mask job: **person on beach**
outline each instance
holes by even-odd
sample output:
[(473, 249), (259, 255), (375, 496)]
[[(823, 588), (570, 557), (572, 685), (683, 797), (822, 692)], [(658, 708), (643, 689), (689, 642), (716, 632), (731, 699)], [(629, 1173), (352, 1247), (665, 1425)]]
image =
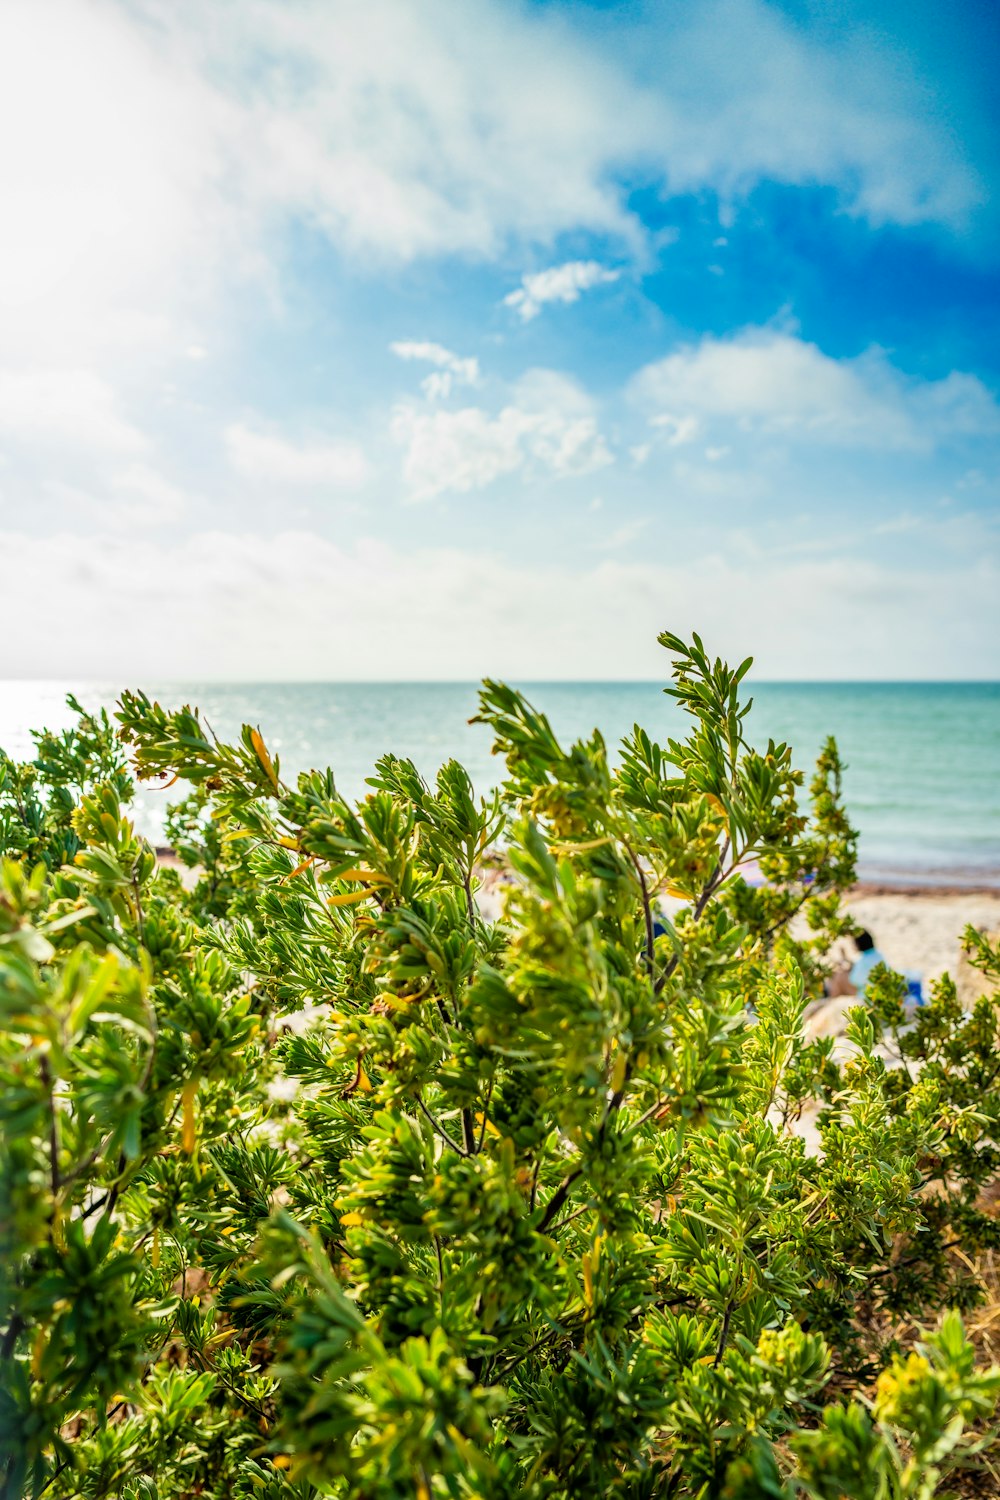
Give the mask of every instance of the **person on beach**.
[(872, 969), (887, 962), (883, 954), (878, 950), (870, 933), (862, 928), (853, 939), (858, 955), (852, 964), (846, 964), (834, 972), (825, 985), (825, 994), (830, 998), (853, 995), (864, 996)]

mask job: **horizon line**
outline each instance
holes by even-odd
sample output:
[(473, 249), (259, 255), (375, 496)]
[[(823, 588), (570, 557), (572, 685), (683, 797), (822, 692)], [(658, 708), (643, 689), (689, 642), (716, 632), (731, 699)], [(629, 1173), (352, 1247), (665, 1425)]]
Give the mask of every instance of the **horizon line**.
[[(673, 679), (656, 678), (554, 677), (528, 678), (516, 673), (464, 678), (315, 678), (167, 677), (158, 678), (150, 674), (156, 687), (192, 686), (211, 687), (460, 687), (477, 686), (486, 680), (515, 682), (527, 686), (642, 687), (663, 687)], [(960, 687), (965, 686), (1000, 687), (1000, 677), (930, 678), (900, 677), (844, 678), (806, 677), (756, 678), (748, 675), (743, 681), (750, 687)], [(114, 684), (110, 675), (78, 676), (0, 677), (0, 691), (7, 687), (32, 685), (106, 687)], [(127, 680), (121, 690), (129, 690)]]

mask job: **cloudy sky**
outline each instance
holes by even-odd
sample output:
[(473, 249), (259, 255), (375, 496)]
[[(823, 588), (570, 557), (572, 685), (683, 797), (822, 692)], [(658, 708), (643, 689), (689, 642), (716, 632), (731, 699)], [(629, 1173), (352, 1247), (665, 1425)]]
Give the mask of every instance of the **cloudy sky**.
[(0, 9), (0, 676), (280, 679), (660, 676), (659, 628), (696, 629), (726, 652), (756, 654), (763, 677), (1000, 677), (1000, 241), (996, 189), (998, 12), (967, 0), (678, 0), (548, 3), (511, 0), (5, 0)]

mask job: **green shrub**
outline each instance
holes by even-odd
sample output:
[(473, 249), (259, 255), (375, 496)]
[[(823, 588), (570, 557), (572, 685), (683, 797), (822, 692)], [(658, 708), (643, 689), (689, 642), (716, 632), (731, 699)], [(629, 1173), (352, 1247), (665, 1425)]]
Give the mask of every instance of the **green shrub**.
[[(852, 1012), (849, 1061), (802, 1037), (803, 1009), (821, 993), (825, 952), (851, 926), (838, 901), (853, 878), (856, 837), (842, 807), (837, 748), (826, 744), (805, 804), (789, 746), (752, 749), (738, 671), (665, 634), (690, 735), (659, 747), (637, 727), (613, 767), (600, 734), (566, 749), (521, 694), (487, 681), (479, 708), (508, 770), (501, 792), (477, 801), (463, 768), (450, 762), (428, 787), (410, 762), (384, 756), (358, 806), (343, 800), (329, 770), (286, 784), (256, 729), (222, 745), (191, 708), (169, 713), (140, 693), (122, 697), (117, 738), (106, 717), (83, 717), (76, 733), (39, 736), (35, 762), (0, 761), (0, 1055), (2, 1130), (0, 1463), (7, 1497), (399, 1497), (928, 1496), (987, 1446), (1000, 1372), (977, 1370), (957, 1312), (908, 1353), (893, 1338), (904, 1319), (938, 1322), (982, 1297), (970, 1257), (1000, 1240), (980, 1193), (1000, 1169), (1000, 1041), (994, 1001), (963, 1012), (947, 979), (909, 1025), (899, 978), (883, 970), (868, 1003)], [(190, 784), (168, 825), (186, 872), (161, 867), (122, 811), (133, 787), (125, 751), (140, 777)], [(487, 919), (476, 899), (481, 869), (499, 845), (512, 876), (502, 918)], [(794, 1127), (805, 1110), (816, 1114), (823, 1152), (811, 1155)], [(739, 872), (753, 856), (770, 880), (756, 889)], [(995, 976), (1000, 956), (980, 940), (975, 961)]]

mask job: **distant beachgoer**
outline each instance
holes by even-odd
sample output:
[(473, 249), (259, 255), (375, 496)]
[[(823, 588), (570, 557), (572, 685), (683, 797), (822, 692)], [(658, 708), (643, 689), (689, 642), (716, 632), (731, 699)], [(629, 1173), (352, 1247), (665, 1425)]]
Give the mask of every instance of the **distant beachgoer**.
[(878, 950), (870, 933), (861, 929), (853, 938), (858, 955), (852, 964), (846, 964), (835, 972), (825, 984), (825, 994), (830, 997), (864, 995), (873, 969), (879, 964), (888, 965), (884, 955)]
[(888, 966), (884, 955), (878, 950), (870, 933), (862, 929), (855, 937), (855, 945), (858, 951), (858, 956), (851, 968), (849, 978), (857, 994), (862, 995), (866, 992), (869, 979), (874, 968), (880, 964)]

